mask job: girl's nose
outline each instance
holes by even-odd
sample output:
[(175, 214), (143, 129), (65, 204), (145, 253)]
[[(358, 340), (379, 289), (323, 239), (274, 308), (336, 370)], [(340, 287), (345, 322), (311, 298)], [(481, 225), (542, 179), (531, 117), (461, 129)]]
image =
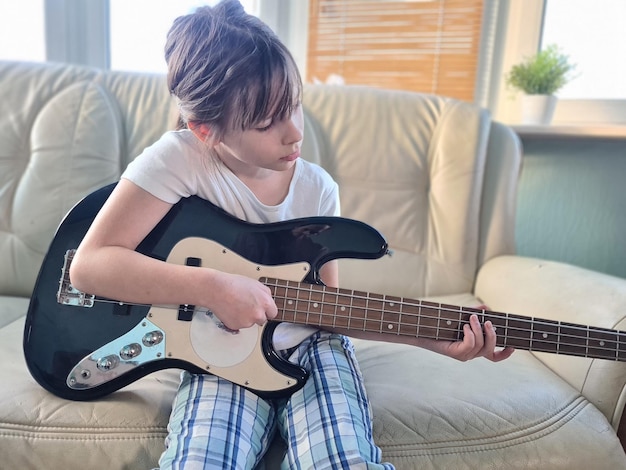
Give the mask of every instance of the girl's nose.
[(295, 114), (291, 118), (286, 120), (286, 125), (284, 137), (285, 144), (291, 144), (299, 142), (303, 139), (303, 126), (302, 119)]

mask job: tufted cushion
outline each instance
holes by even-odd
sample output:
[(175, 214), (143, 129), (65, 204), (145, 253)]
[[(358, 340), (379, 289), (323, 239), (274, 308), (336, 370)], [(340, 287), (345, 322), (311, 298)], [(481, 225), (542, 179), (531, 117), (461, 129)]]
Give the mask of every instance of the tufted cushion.
[(48, 88), (34, 88), (20, 105), (21, 113), (15, 115), (10, 112), (14, 95), (4, 81), (0, 81), (0, 139), (7, 142), (0, 160), (2, 179), (2, 230), (0, 234), (0, 257), (13, 263), (12, 270), (0, 269), (0, 292), (29, 296), (41, 262), (59, 222), (71, 207), (87, 193), (118, 178), (120, 169), (120, 125), (107, 94), (97, 85), (90, 81), (63, 81), (63, 74), (52, 71), (48, 75), (49, 87), (56, 88), (54, 95)]
[[(342, 262), (342, 284), (351, 287), (414, 296), (437, 295), (470, 291), (477, 268), (480, 203), (488, 133), (488, 114), (475, 106), (440, 97), (353, 87), (344, 90), (340, 87), (310, 86), (305, 91), (304, 104), (324, 128), (328, 152), (322, 154), (321, 163), (333, 174), (340, 186), (343, 215), (370, 223), (384, 233), (397, 256), (376, 262), (381, 268), (358, 261)], [(393, 273), (381, 283), (380, 279), (371, 279), (366, 272), (378, 269)]]

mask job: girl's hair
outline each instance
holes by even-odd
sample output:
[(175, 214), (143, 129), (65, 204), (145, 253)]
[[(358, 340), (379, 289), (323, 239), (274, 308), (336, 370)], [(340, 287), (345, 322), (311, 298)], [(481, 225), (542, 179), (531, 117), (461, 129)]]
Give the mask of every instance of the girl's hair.
[(249, 129), (270, 118), (281, 120), (291, 115), (301, 100), (302, 88), (301, 78), (292, 55), (268, 26), (254, 16), (247, 14), (237, 0), (224, 0), (214, 7), (200, 7), (193, 13), (176, 19), (168, 33), (165, 49), (165, 57), (168, 67), (168, 86), (171, 94), (177, 97), (183, 122), (205, 123), (211, 126), (218, 137), (228, 130)]

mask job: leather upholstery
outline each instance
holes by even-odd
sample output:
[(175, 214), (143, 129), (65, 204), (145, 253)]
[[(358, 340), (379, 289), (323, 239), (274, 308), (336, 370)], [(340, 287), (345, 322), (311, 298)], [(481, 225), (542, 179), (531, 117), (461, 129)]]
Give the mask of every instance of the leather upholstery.
[[(487, 304), (495, 310), (614, 328), (625, 327), (626, 281), (558, 263), (514, 256), (515, 196), (521, 161), (520, 143), (509, 128), (491, 120), (486, 110), (443, 97), (356, 87), (306, 86), (304, 100), (306, 129), (303, 156), (324, 166), (340, 184), (343, 215), (370, 223), (387, 237), (394, 255), (373, 261), (341, 261), (341, 286), (414, 298), (425, 297), (455, 305)], [(66, 65), (0, 62), (0, 421), (1, 468), (91, 469), (108, 468), (133, 469), (157, 466), (179, 372), (172, 370), (157, 372), (104, 399), (92, 402), (68, 402), (51, 395), (36, 384), (26, 369), (21, 344), (28, 299), (48, 245), (63, 215), (84, 195), (118, 178), (124, 166), (167, 129), (176, 127), (176, 107), (161, 76), (111, 72)], [(385, 458), (401, 469), (609, 469), (626, 468), (626, 457), (615, 434), (624, 405), (625, 365), (618, 363), (517, 351), (507, 362), (495, 364), (480, 360), (462, 363), (413, 347), (377, 342), (355, 341), (374, 413), (374, 432)], [(268, 457), (266, 468), (275, 469), (278, 444)]]

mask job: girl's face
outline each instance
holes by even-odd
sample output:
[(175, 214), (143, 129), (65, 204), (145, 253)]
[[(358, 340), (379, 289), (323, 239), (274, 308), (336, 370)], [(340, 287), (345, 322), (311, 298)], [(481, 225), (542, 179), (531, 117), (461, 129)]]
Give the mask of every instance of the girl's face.
[(215, 148), (220, 158), (235, 174), (254, 175), (264, 170), (283, 171), (291, 169), (299, 156), (303, 137), (304, 122), (302, 106), (298, 105), (290, 116), (282, 120), (270, 118), (259, 123), (251, 129), (226, 131)]

